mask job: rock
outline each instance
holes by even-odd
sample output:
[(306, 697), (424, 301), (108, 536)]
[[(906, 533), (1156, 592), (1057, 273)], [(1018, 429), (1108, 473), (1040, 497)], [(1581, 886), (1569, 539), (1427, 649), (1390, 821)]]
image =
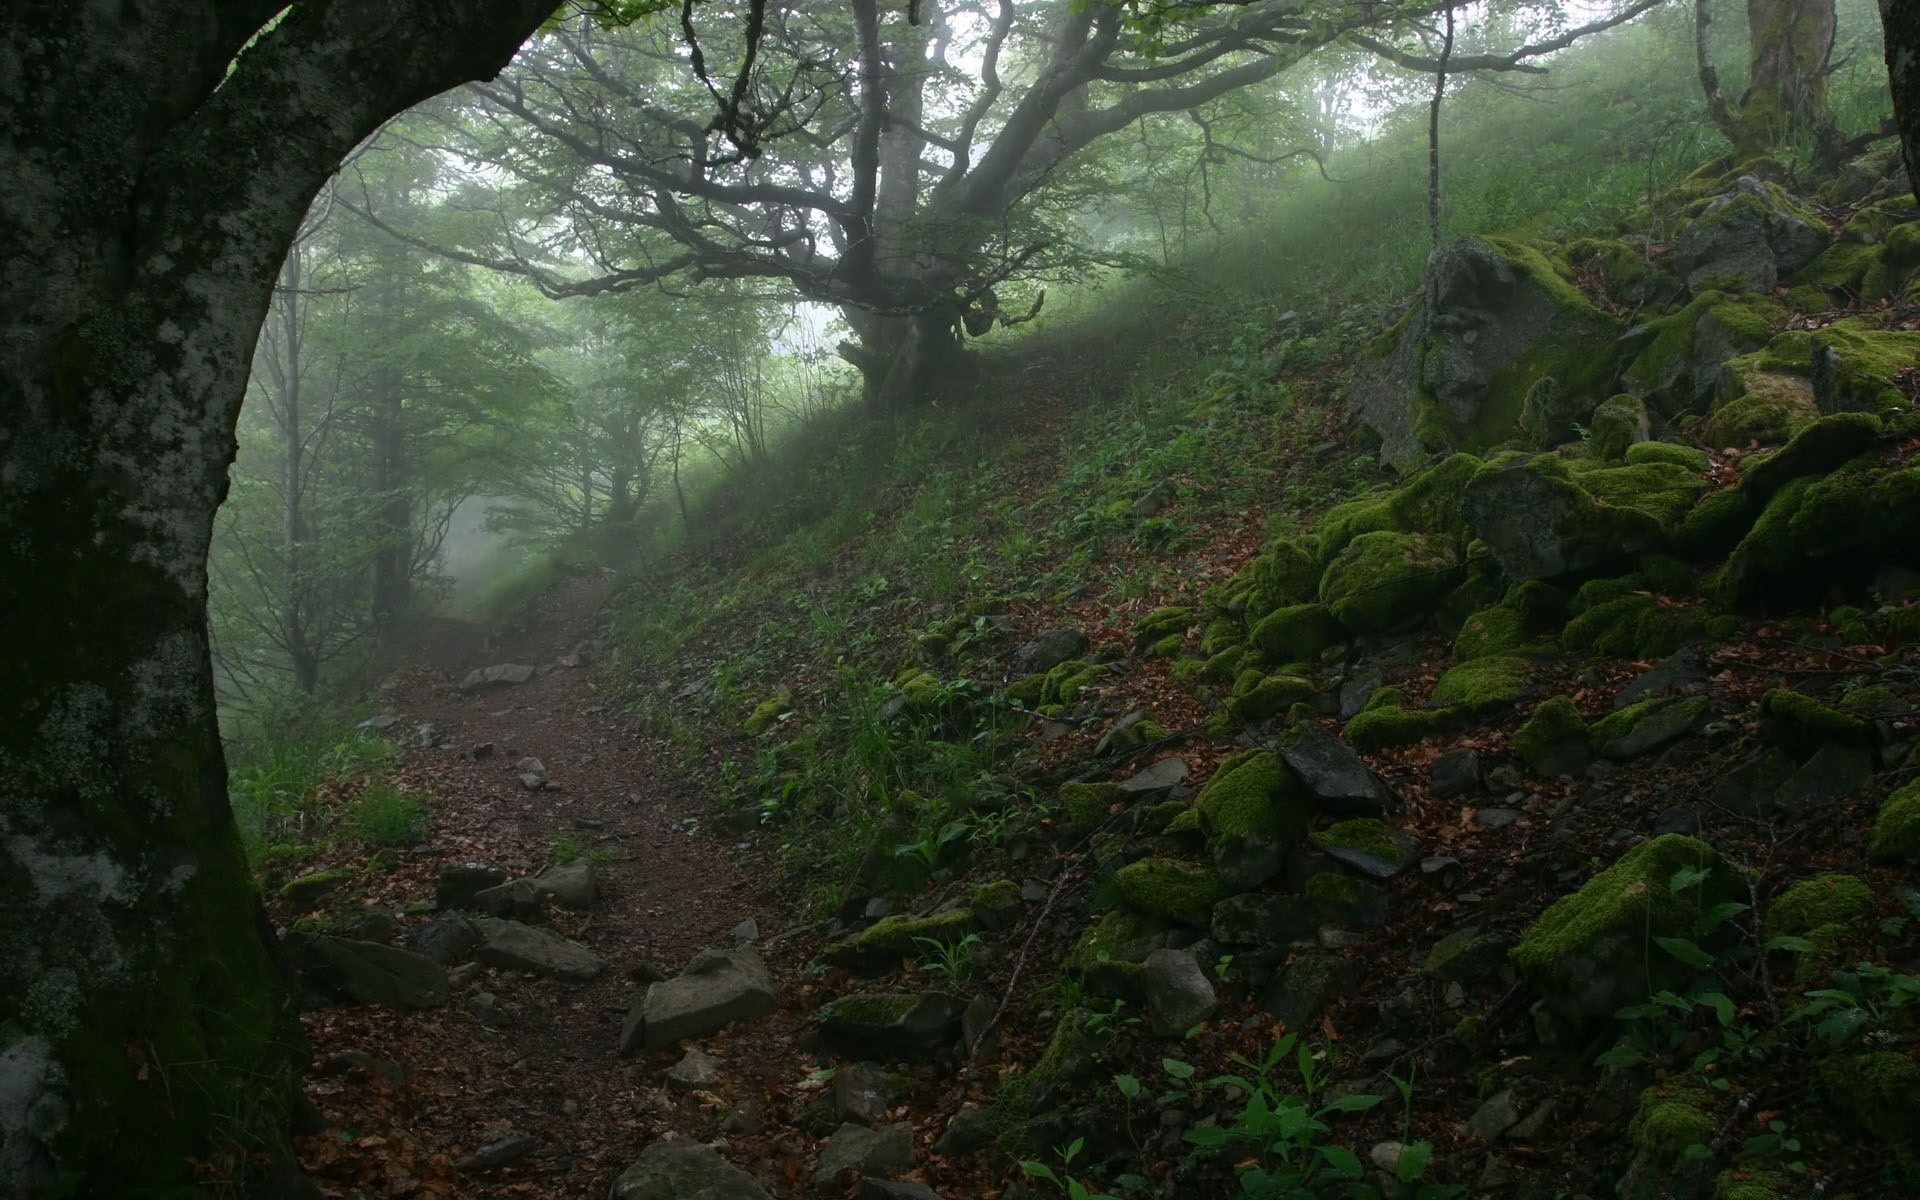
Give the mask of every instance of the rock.
[(1468, 926), (1449, 933), (1431, 948), (1422, 964), (1423, 972), (1444, 982), (1459, 983), (1484, 980), (1493, 976), (1504, 966), (1510, 942), (1505, 938), (1484, 933), (1478, 927)]
[(316, 907), (354, 877), (354, 872), (343, 867), (305, 874), (289, 882), (280, 889), (279, 897), (294, 908), (300, 910), (308, 910)]
[(858, 1200), (942, 1200), (939, 1194), (922, 1184), (908, 1180), (893, 1181), (868, 1177), (862, 1179)]
[(1314, 833), (1310, 840), (1330, 858), (1371, 878), (1384, 880), (1395, 877), (1419, 859), (1419, 844), (1410, 836), (1375, 818), (1361, 817), (1338, 822), (1327, 829)]
[[(1281, 871), (1287, 851), (1305, 833), (1311, 814), (1305, 790), (1283, 761), (1269, 751), (1255, 749), (1236, 754), (1223, 762), (1196, 798), (1194, 807), (1200, 827), (1206, 837), (1208, 853), (1219, 878), (1214, 883), (1223, 894), (1204, 898), (1209, 906), (1230, 891), (1251, 891)], [(1177, 880), (1178, 871), (1150, 866), (1158, 860), (1149, 859), (1123, 867), (1121, 874), (1135, 873), (1151, 883), (1161, 874)], [(1210, 910), (1179, 914), (1181, 920), (1205, 920)]]
[(721, 1125), (722, 1133), (732, 1136), (750, 1135), (764, 1130), (766, 1125), (758, 1102), (750, 1097), (742, 1100), (728, 1111)]
[(372, 716), (354, 725), (355, 731), (380, 732), (392, 727), (399, 722), (395, 715), (383, 713)]
[(450, 967), (466, 957), (484, 941), (484, 935), (469, 917), (460, 912), (448, 912), (434, 919), (410, 936), (407, 942), (408, 949), (444, 966)]
[(451, 988), (456, 991), (462, 990), (476, 982), (485, 968), (479, 962), (468, 962), (449, 968), (448, 975)]
[(321, 1063), (321, 1070), (326, 1073), (344, 1073), (357, 1070), (382, 1080), (395, 1087), (405, 1084), (411, 1076), (411, 1072), (404, 1064), (364, 1052), (351, 1050), (338, 1052), (327, 1056)]
[(1789, 816), (1806, 816), (1854, 795), (1868, 785), (1874, 775), (1872, 755), (1866, 749), (1830, 742), (1823, 746), (1773, 794), (1773, 807)]
[(843, 1171), (853, 1170), (862, 1175), (886, 1175), (909, 1169), (914, 1165), (912, 1126), (903, 1122), (871, 1129), (855, 1124), (842, 1125), (823, 1146), (813, 1180), (816, 1186), (830, 1185)]
[[(682, 1039), (713, 1033), (735, 1022), (772, 1013), (778, 1008), (778, 995), (764, 962), (751, 946), (742, 946), (727, 950), (708, 949), (699, 952), (679, 976), (651, 985), (634, 1010), (639, 1020), (639, 1042), (650, 1049), (664, 1047)], [(623, 1028), (622, 1049), (627, 1050), (628, 1033)]]
[(720, 1059), (690, 1047), (680, 1061), (666, 1071), (665, 1077), (668, 1081), (692, 1089), (710, 1089), (723, 1079), (723, 1065)]
[(475, 956), (487, 965), (505, 969), (522, 970), (549, 977), (575, 981), (585, 981), (598, 977), (605, 965), (584, 947), (550, 933), (514, 921), (482, 917), (475, 921), (484, 938)]
[(488, 916), (513, 920), (528, 920), (541, 918), (545, 911), (541, 894), (531, 879), (517, 879), (476, 893), (472, 902), (474, 908)]
[(481, 891), (505, 883), (507, 878), (504, 871), (491, 866), (474, 863), (464, 863), (441, 868), (436, 881), (435, 906), (437, 911), (470, 908), (475, 895)]
[(470, 1154), (458, 1157), (454, 1163), (454, 1168), (466, 1174), (491, 1169), (510, 1164), (527, 1156), (538, 1146), (537, 1140), (531, 1135), (516, 1131), (483, 1145)]
[(1392, 794), (1355, 751), (1315, 722), (1307, 721), (1299, 724), (1291, 736), (1278, 745), (1278, 753), (1316, 801), (1316, 807), (1335, 813), (1378, 813), (1387, 809), (1393, 800)]
[(554, 865), (532, 882), (539, 895), (552, 897), (561, 906), (574, 911), (588, 911), (598, 898), (598, 885), (597, 874), (591, 862), (583, 859), (570, 863)]
[(1163, 948), (1152, 951), (1146, 959), (1140, 976), (1154, 1032), (1161, 1037), (1179, 1037), (1211, 1016), (1218, 1007), (1217, 994), (1191, 951)]
[(844, 997), (822, 1007), (817, 1018), (822, 1038), (837, 1052), (849, 1055), (916, 1061), (949, 1044), (962, 1009), (955, 997), (938, 991), (921, 994), (885, 993)]
[(487, 992), (479, 992), (468, 998), (468, 1009), (487, 1029), (498, 1030), (505, 1028), (509, 1022), (507, 1015), (499, 1006), (495, 995)]
[(1520, 1115), (1515, 1105), (1513, 1090), (1507, 1089), (1497, 1093), (1482, 1103), (1467, 1122), (1468, 1133), (1484, 1142), (1491, 1142), (1502, 1135), (1519, 1122)]
[(401, 932), (400, 922), (391, 910), (378, 906), (367, 906), (353, 912), (343, 915), (335, 925), (334, 930), (337, 935), (354, 940), (390, 944)]
[(1080, 656), (1087, 648), (1089, 644), (1085, 636), (1076, 629), (1064, 628), (1045, 632), (1023, 645), (1016, 651), (1015, 659), (1022, 669), (1030, 673), (1044, 672)]
[(1460, 514), (1473, 534), (1483, 540), (1496, 563), (1513, 581), (1550, 580), (1573, 574), (1597, 574), (1664, 544), (1665, 532), (1654, 518), (1638, 509), (1601, 504), (1574, 480), (1564, 462), (1550, 456), (1538, 456), (1478, 471), (1465, 488)]
[(743, 944), (757, 942), (761, 936), (759, 924), (756, 918), (748, 917), (736, 925), (731, 931), (731, 935), (736, 943)]
[(1591, 741), (1601, 756), (1618, 761), (1643, 756), (1680, 740), (1703, 723), (1708, 713), (1709, 701), (1705, 696), (1691, 699), (1672, 701), (1653, 700), (1610, 714), (1595, 723), (1590, 730)]
[(1474, 815), (1474, 823), (1481, 828), (1496, 829), (1503, 828), (1524, 820), (1527, 815), (1523, 810), (1501, 807), (1490, 807), (1477, 810)]
[(1431, 768), (1429, 790), (1436, 799), (1449, 799), (1470, 793), (1482, 786), (1480, 758), (1474, 750), (1462, 747), (1441, 754), (1434, 761)]
[(495, 750), (495, 744), (491, 742), (474, 743), (467, 752), (470, 759), (478, 761), (491, 757)]
[(1682, 229), (1676, 238), (1670, 264), (1696, 293), (1710, 288), (1770, 292), (1782, 277), (1813, 261), (1832, 239), (1823, 225), (1776, 185), (1765, 183), (1753, 175), (1742, 175), (1731, 192), (1713, 200), (1701, 214)]
[(934, 1146), (934, 1152), (944, 1157), (954, 1157), (968, 1154), (991, 1145), (997, 1138), (993, 1119), (985, 1110), (973, 1105), (963, 1105), (949, 1121), (947, 1127)]
[(1171, 757), (1157, 761), (1118, 784), (1118, 791), (1129, 796), (1145, 796), (1167, 791), (1183, 783), (1190, 772), (1190, 765), (1181, 758)]
[(969, 1061), (980, 1056), (991, 1055), (998, 1046), (998, 1028), (995, 1022), (999, 1005), (989, 994), (983, 992), (975, 995), (967, 1004), (961, 1013), (959, 1052), (962, 1058)]
[(1549, 1097), (1538, 1105), (1520, 1121), (1507, 1129), (1504, 1136), (1510, 1140), (1527, 1141), (1538, 1140), (1547, 1130), (1557, 1109), (1556, 1101)]
[(318, 960), (314, 974), (333, 991), (356, 1002), (414, 1009), (434, 1008), (446, 1002), (451, 992), (444, 967), (425, 956), (379, 943), (357, 941), (321, 935), (309, 943)]
[(473, 670), (464, 678), (460, 686), (460, 691), (469, 693), (488, 688), (523, 684), (534, 676), (536, 670), (533, 666), (521, 664), (499, 664)]
[(615, 1180), (608, 1200), (771, 1200), (770, 1194), (748, 1173), (725, 1160), (720, 1153), (707, 1145), (684, 1138), (650, 1144), (635, 1162)]
[(1457, 549), (1448, 538), (1386, 530), (1375, 530), (1357, 535), (1329, 562), (1320, 585), (1319, 600), (1338, 623), (1356, 633), (1374, 635), (1390, 633), (1430, 614), (1435, 603), (1457, 584), (1461, 566)]
[(514, 766), (520, 783), (526, 790), (537, 791), (547, 787), (550, 781), (549, 773), (540, 759), (529, 756), (520, 759)]
[(1299, 898), (1258, 893), (1242, 893), (1221, 901), (1213, 908), (1210, 931), (1214, 940), (1225, 945), (1248, 946), (1282, 946), (1311, 937), (1316, 923), (1310, 905)]
[(1706, 681), (1707, 675), (1700, 651), (1695, 648), (1684, 648), (1670, 657), (1660, 661), (1624, 686), (1616, 696), (1613, 705), (1614, 710), (1623, 709), (1652, 698)]
[(832, 1106), (836, 1118), (842, 1122), (872, 1127), (883, 1120), (891, 1103), (891, 1090), (885, 1069), (873, 1062), (857, 1062), (836, 1068), (832, 1090)]
[(421, 749), (431, 748), (439, 743), (441, 739), (441, 734), (437, 727), (430, 723), (423, 723), (415, 727), (414, 746)]
[(1320, 953), (1302, 954), (1269, 985), (1260, 998), (1260, 1007), (1293, 1029), (1308, 1028), (1333, 998), (1353, 987), (1355, 982), (1351, 968), (1342, 959)]

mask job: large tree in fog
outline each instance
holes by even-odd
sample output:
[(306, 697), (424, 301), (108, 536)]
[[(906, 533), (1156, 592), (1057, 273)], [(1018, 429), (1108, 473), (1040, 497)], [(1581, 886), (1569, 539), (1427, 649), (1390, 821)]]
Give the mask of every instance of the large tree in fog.
[(1891, 91), (1911, 186), (1916, 198), (1920, 198), (1920, 7), (1909, 0), (1879, 0), (1883, 23), (1885, 54), (1889, 72)]
[(206, 561), (250, 360), (275, 275), (315, 192), (349, 149), (397, 111), (460, 82), (495, 74), (555, 0), (119, 0), (115, 3), (9, 4), (0, 20), (0, 620), (8, 644), (0, 663), (0, 1196), (181, 1196), (192, 1194), (193, 1159), (217, 1171), (224, 1151), (270, 1150), (292, 1096), (295, 1025), (228, 808), (206, 644)]
[[(1317, 49), (1364, 30), (1376, 51), (1419, 70), (1438, 67), (1419, 41), (1439, 2), (1384, 6), (1372, 0), (1259, 0), (1255, 3), (1181, 6), (1046, 0), (930, 0), (791, 6), (752, 0), (744, 12), (710, 8), (700, 20), (611, 31), (583, 21), (538, 38), (506, 77), (477, 89), (473, 107), (448, 119), (447, 146), (524, 184), (523, 199), (468, 256), (534, 275), (554, 295), (627, 287), (676, 274), (784, 279), (807, 298), (839, 307), (856, 336), (842, 351), (861, 371), (871, 403), (889, 409), (926, 396), (959, 374), (959, 330), (977, 333), (1033, 310), (1003, 285), (1069, 255), (1063, 210), (1087, 205), (1066, 193), (1083, 152), (1152, 114), (1194, 112), (1237, 89), (1270, 80)], [(1451, 70), (1506, 69), (1579, 33), (1556, 28), (1521, 50), (1455, 56)], [(1622, 1), (1598, 29), (1651, 7), (1655, 0)]]

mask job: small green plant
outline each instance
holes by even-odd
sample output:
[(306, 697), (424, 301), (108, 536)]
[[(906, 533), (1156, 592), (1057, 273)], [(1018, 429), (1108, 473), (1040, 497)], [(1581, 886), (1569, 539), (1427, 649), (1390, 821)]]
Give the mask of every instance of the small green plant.
[(1746, 1139), (1740, 1152), (1742, 1158), (1770, 1159), (1776, 1161), (1786, 1170), (1795, 1174), (1805, 1174), (1808, 1165), (1801, 1157), (1802, 1145), (1798, 1138), (1792, 1136), (1787, 1121), (1776, 1118), (1768, 1122), (1766, 1131)]
[(570, 830), (558, 829), (549, 833), (548, 838), (550, 859), (554, 863), (560, 865), (569, 864), (582, 858), (583, 850), (578, 840)]
[(963, 984), (971, 977), (981, 939), (978, 933), (968, 933), (962, 938), (946, 941), (925, 937), (916, 937), (912, 940), (920, 947), (919, 966), (922, 971), (944, 976), (950, 985), (957, 987)]
[(1829, 1052), (1845, 1049), (1862, 1042), (1879, 1042), (1894, 1036), (1892, 1026), (1906, 1021), (1899, 1011), (1920, 1001), (1920, 976), (1904, 974), (1870, 962), (1859, 962), (1853, 969), (1833, 972), (1831, 987), (1804, 992), (1805, 1002), (1788, 1013), (1788, 1022), (1802, 1026), (1810, 1046), (1816, 1051)]
[(1141, 1083), (1137, 1076), (1123, 1073), (1113, 1076), (1116, 1089), (1122, 1097), (1124, 1109), (1124, 1126), (1129, 1141), (1137, 1152), (1142, 1148), (1133, 1127), (1133, 1103), (1140, 1097), (1142, 1090)]
[(348, 815), (348, 827), (354, 836), (371, 845), (386, 848), (404, 848), (414, 846), (425, 840), (431, 828), (431, 817), (423, 798), (415, 793), (402, 791), (390, 783), (382, 781), (371, 784), (353, 804)]
[[(1104, 1193), (1096, 1193), (1070, 1174), (1064, 1179), (1046, 1164), (1035, 1160), (1027, 1160), (1020, 1163), (1023, 1172), (1028, 1178), (1042, 1180), (1055, 1186), (1069, 1200), (1118, 1200), (1118, 1198)], [(1061, 1153), (1062, 1169), (1070, 1172), (1072, 1163), (1084, 1148), (1084, 1138), (1076, 1138)]]

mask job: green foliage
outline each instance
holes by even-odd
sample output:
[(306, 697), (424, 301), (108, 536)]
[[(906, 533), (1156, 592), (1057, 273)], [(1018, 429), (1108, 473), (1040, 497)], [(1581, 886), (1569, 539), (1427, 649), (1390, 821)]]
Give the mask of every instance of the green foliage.
[(386, 781), (371, 783), (352, 803), (347, 813), (347, 826), (353, 835), (369, 845), (382, 848), (407, 848), (423, 842), (431, 829), (432, 819), (423, 796), (403, 790)]

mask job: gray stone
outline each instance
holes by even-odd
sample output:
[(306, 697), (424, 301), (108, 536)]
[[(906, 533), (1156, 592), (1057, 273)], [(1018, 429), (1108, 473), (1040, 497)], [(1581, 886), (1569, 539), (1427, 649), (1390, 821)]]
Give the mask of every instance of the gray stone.
[(387, 908), (376, 906), (367, 906), (345, 915), (337, 923), (335, 929), (337, 935), (355, 940), (389, 944), (401, 933), (401, 925), (394, 913)]
[(1481, 1104), (1468, 1121), (1467, 1127), (1470, 1134), (1483, 1142), (1491, 1142), (1505, 1133), (1519, 1122), (1520, 1115), (1516, 1107), (1512, 1088), (1497, 1093)]
[(475, 954), (479, 960), (492, 967), (526, 971), (558, 979), (584, 981), (598, 977), (605, 965), (584, 947), (543, 930), (536, 929), (514, 921), (482, 917), (475, 920), (485, 939)]
[(765, 1130), (766, 1124), (761, 1114), (761, 1107), (757, 1101), (750, 1097), (742, 1100), (728, 1111), (721, 1125), (722, 1132), (733, 1136), (748, 1135)]
[(1184, 782), (1190, 772), (1190, 766), (1185, 760), (1177, 757), (1170, 757), (1155, 762), (1117, 785), (1121, 793), (1133, 796), (1143, 796), (1167, 791)]
[(763, 960), (751, 946), (742, 946), (727, 950), (709, 949), (699, 952), (680, 975), (651, 985), (636, 1006), (640, 1014), (642, 1043), (649, 1049), (664, 1047), (685, 1038), (703, 1036), (739, 1021), (772, 1013), (778, 1009), (778, 995)]
[(523, 684), (534, 676), (535, 668), (529, 665), (508, 663), (473, 670), (464, 678), (460, 686), (461, 692), (472, 692), (492, 687), (499, 687)]
[(1370, 848), (1327, 841), (1316, 842), (1328, 857), (1374, 879), (1387, 880), (1399, 875), (1418, 860), (1420, 847), (1416, 840), (1401, 830), (1388, 828), (1383, 835), (1399, 852), (1392, 857), (1384, 857)]
[(731, 935), (737, 943), (750, 943), (757, 942), (761, 936), (760, 926), (756, 918), (750, 916), (739, 923), (731, 930)]
[(818, 1019), (821, 1035), (829, 1046), (846, 1055), (913, 1061), (923, 1059), (951, 1043), (962, 1008), (954, 996), (934, 990), (923, 994), (889, 993), (844, 997), (821, 1008)]
[(666, 1071), (665, 1078), (669, 1081), (688, 1088), (707, 1089), (719, 1083), (723, 1077), (723, 1065), (721, 1060), (696, 1048), (690, 1048), (678, 1063)]
[(1331, 891), (1312, 898), (1312, 910), (1320, 920), (1353, 925), (1374, 926), (1383, 923), (1387, 914), (1388, 896), (1385, 890), (1375, 883), (1350, 876), (1341, 876), (1337, 895)]
[(1556, 1101), (1549, 1097), (1538, 1105), (1522, 1119), (1507, 1129), (1504, 1135), (1508, 1139), (1522, 1141), (1538, 1140), (1547, 1132), (1557, 1108)]
[(1377, 670), (1356, 671), (1341, 683), (1338, 695), (1339, 715), (1343, 722), (1350, 719), (1364, 709), (1365, 704), (1384, 685), (1384, 676)]
[(1699, 649), (1688, 647), (1657, 663), (1628, 683), (1617, 693), (1612, 706), (1615, 711), (1657, 696), (1703, 682), (1708, 678)]
[(531, 1135), (522, 1132), (514, 1131), (483, 1145), (470, 1154), (461, 1156), (455, 1160), (454, 1167), (464, 1173), (471, 1173), (507, 1165), (525, 1157), (537, 1147), (537, 1140)]
[(357, 1002), (413, 1009), (433, 1008), (445, 1003), (451, 993), (444, 967), (423, 955), (381, 944), (324, 936), (313, 939), (311, 946), (323, 965), (316, 974), (335, 992)]
[(1355, 982), (1352, 970), (1344, 960), (1329, 955), (1314, 953), (1301, 955), (1269, 985), (1260, 998), (1260, 1007), (1295, 1030), (1308, 1027), (1337, 995), (1350, 990)]
[(477, 981), (484, 969), (484, 965), (477, 962), (466, 962), (448, 969), (449, 986), (456, 991), (462, 990)]
[(1655, 519), (1636, 509), (1603, 506), (1574, 481), (1537, 465), (1535, 459), (1523, 459), (1475, 474), (1463, 494), (1460, 514), (1471, 531), (1485, 542), (1494, 561), (1514, 581), (1557, 579), (1571, 574), (1595, 573), (1632, 561), (1637, 555), (1665, 544), (1666, 532)]
[(1707, 714), (1706, 705), (1700, 701), (1679, 701), (1665, 704), (1637, 720), (1627, 732), (1612, 738), (1597, 748), (1602, 757), (1618, 761), (1630, 759), (1654, 752), (1684, 737), (1704, 722)]
[(1474, 818), (1476, 826), (1492, 829), (1503, 828), (1525, 819), (1526, 813), (1517, 809), (1501, 807), (1491, 807), (1477, 810)]
[(1753, 175), (1742, 175), (1731, 192), (1713, 200), (1701, 214), (1681, 230), (1676, 239), (1669, 265), (1686, 279), (1689, 288), (1696, 291), (1738, 280), (1748, 291), (1770, 292), (1783, 276), (1791, 274), (1817, 257), (1832, 238), (1826, 229), (1793, 211), (1775, 191)]
[(550, 781), (549, 773), (539, 758), (530, 756), (521, 758), (515, 765), (515, 770), (522, 786), (527, 790), (536, 791), (547, 787)]
[(727, 1161), (717, 1150), (686, 1138), (653, 1143), (615, 1180), (608, 1200), (771, 1200), (770, 1194), (751, 1175)]
[(296, 909), (305, 910), (314, 908), (352, 879), (352, 872), (342, 869), (334, 869), (315, 872), (293, 879), (280, 889), (280, 898)]
[(1277, 746), (1277, 751), (1322, 809), (1334, 813), (1376, 814), (1385, 810), (1393, 800), (1392, 794), (1354, 750), (1314, 721), (1299, 723), (1292, 735)]
[(954, 1113), (941, 1137), (935, 1143), (934, 1152), (944, 1157), (955, 1157), (969, 1154), (993, 1144), (997, 1137), (993, 1117), (975, 1105), (965, 1105)]
[(1753, 754), (1722, 775), (1712, 789), (1711, 800), (1715, 805), (1744, 816), (1763, 816), (1770, 813), (1774, 797), (1799, 771), (1791, 757), (1778, 748), (1769, 747)]
[(391, 714), (382, 713), (372, 716), (356, 724), (354, 728), (358, 731), (375, 732), (382, 732), (398, 723), (398, 718)]
[(1874, 773), (1871, 753), (1863, 749), (1834, 743), (1825, 744), (1775, 792), (1773, 800), (1774, 807), (1789, 816), (1807, 816), (1856, 794), (1870, 782)]
[(910, 1169), (914, 1165), (912, 1127), (904, 1122), (872, 1128), (852, 1124), (842, 1125), (823, 1146), (813, 1180), (816, 1186), (831, 1184), (843, 1171), (852, 1170), (862, 1175), (887, 1175)]
[(999, 1003), (983, 991), (975, 995), (966, 1005), (961, 1015), (960, 1052), (963, 1058), (970, 1059), (992, 1054), (999, 1043), (996, 1022)]
[(598, 883), (596, 871), (589, 861), (582, 859), (570, 863), (554, 865), (532, 882), (540, 895), (552, 897), (556, 903), (570, 910), (583, 911), (590, 910), (598, 897)]
[(1216, 942), (1238, 946), (1261, 945), (1268, 946), (1283, 945), (1308, 938), (1313, 934), (1315, 921), (1309, 905), (1298, 898), (1257, 893), (1243, 893), (1218, 902), (1212, 912), (1211, 935)]
[(1212, 1015), (1218, 1007), (1217, 994), (1191, 951), (1162, 948), (1149, 953), (1143, 966), (1141, 978), (1154, 1033), (1164, 1037), (1179, 1037)]
[(1429, 789), (1436, 799), (1449, 799), (1473, 792), (1481, 786), (1481, 766), (1478, 754), (1473, 749), (1461, 747), (1441, 754), (1432, 762)]
[(451, 966), (470, 955), (484, 941), (484, 936), (472, 919), (459, 912), (448, 912), (434, 919), (413, 934), (406, 943), (407, 948), (443, 966)]
[(858, 1062), (844, 1065), (836, 1069), (833, 1081), (831, 1102), (835, 1116), (843, 1123), (852, 1123), (871, 1127), (883, 1121), (891, 1102), (891, 1089), (885, 1069), (873, 1062)]
[(479, 992), (467, 998), (469, 1011), (488, 1029), (497, 1030), (505, 1028), (510, 1022), (506, 1013), (499, 1007), (497, 997), (490, 992)]
[(430, 723), (423, 723), (415, 727), (414, 747), (423, 749), (430, 748), (438, 744), (441, 739), (441, 734), (437, 727)]
[(1020, 647), (1015, 654), (1016, 661), (1028, 672), (1043, 672), (1079, 656), (1087, 649), (1089, 642), (1077, 629), (1063, 628), (1044, 632)]
[(544, 914), (544, 905), (540, 891), (531, 879), (517, 879), (476, 893), (472, 902), (474, 908), (488, 916), (513, 920), (537, 919)]
[(1501, 937), (1484, 933), (1477, 927), (1467, 926), (1449, 933), (1433, 946), (1423, 961), (1422, 971), (1445, 982), (1463, 982), (1484, 980), (1497, 973), (1505, 963), (1510, 942)]
[(473, 862), (442, 867), (436, 881), (435, 906), (438, 911), (470, 908), (476, 893), (506, 882), (506, 872), (494, 867)]

